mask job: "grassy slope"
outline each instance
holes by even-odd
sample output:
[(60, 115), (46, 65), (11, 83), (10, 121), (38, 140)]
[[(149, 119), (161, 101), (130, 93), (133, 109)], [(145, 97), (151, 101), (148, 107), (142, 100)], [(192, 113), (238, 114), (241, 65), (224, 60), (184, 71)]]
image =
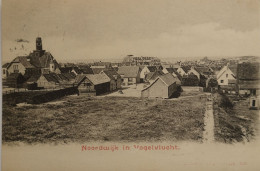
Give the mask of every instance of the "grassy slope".
[(233, 109), (224, 109), (220, 107), (219, 108), (219, 103), (221, 96), (216, 94), (215, 95), (216, 104), (214, 105), (214, 109), (215, 131), (215, 139), (220, 142), (231, 143), (235, 142), (250, 141), (252, 140), (256, 133), (257, 124), (258, 118), (258, 112), (260, 111), (254, 110), (249, 110), (248, 105), (248, 101), (246, 100), (242, 100), (236, 103)]
[(70, 142), (74, 141), (78, 142), (93, 141), (142, 141), (181, 140), (188, 140), (201, 141), (202, 139), (204, 108), (205, 101), (196, 96), (188, 99), (177, 100), (163, 100), (120, 97), (97, 97), (89, 98), (84, 96), (74, 97), (71, 96), (60, 99), (66, 103), (60, 104), (47, 104), (17, 107), (3, 106), (3, 142), (20, 141), (31, 143), (36, 142)]

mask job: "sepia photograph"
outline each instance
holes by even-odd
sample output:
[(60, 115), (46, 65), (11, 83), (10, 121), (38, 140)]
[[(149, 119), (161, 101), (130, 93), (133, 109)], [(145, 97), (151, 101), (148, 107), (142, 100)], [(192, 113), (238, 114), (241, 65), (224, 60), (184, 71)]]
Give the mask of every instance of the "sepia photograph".
[(80, 0), (1, 0), (1, 64), (2, 68), (1, 137), (1, 171), (68, 170), (83, 171), (87, 170), (106, 171), (122, 170), (133, 171), (185, 170), (212, 171), (256, 171), (260, 169), (260, 111), (260, 0)]

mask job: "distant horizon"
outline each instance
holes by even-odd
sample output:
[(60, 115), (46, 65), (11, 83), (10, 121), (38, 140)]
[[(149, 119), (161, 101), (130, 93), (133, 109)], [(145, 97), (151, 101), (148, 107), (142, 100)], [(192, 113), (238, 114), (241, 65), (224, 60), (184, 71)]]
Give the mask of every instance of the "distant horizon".
[(2, 0), (2, 61), (10, 61), (20, 54), (27, 54), (35, 49), (35, 40), (37, 36), (42, 37), (43, 43), (43, 48), (47, 51), (51, 52), (57, 61), (73, 61), (113, 60), (123, 59), (126, 55), (131, 54), (138, 56), (152, 56), (159, 57), (163, 59), (168, 58), (172, 60), (178, 57), (182, 59), (184, 58), (211, 57), (260, 56), (260, 17), (259, 13), (260, 5), (260, 0), (246, 0), (242, 1), (236, 0), (221, 0), (217, 1), (213, 0), (200, 0), (199, 2), (192, 0), (109, 0), (101, 0), (97, 1), (91, 0), (54, 0), (56, 1), (44, 0), (39, 1), (31, 0)]

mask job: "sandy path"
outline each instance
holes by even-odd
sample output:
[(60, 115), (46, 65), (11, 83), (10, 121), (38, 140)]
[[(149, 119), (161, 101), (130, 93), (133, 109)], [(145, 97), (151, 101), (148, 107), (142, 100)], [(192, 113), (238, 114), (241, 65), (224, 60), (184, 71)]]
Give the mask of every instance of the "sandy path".
[(214, 142), (214, 124), (213, 107), (213, 100), (211, 94), (207, 94), (206, 108), (204, 120), (204, 125), (203, 140), (204, 143), (210, 143)]

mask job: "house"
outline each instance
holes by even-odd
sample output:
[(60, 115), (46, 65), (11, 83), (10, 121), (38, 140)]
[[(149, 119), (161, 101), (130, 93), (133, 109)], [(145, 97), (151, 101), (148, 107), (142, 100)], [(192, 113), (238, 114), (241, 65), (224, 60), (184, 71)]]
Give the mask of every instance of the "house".
[(122, 81), (121, 77), (114, 69), (110, 69), (110, 70), (101, 71), (100, 75), (101, 74), (104, 74), (108, 76), (110, 79), (110, 91), (113, 91), (121, 88)]
[(185, 86), (198, 86), (200, 82), (197, 76), (191, 73), (192, 74), (186, 75), (185, 74), (182, 78), (182, 85)]
[(154, 72), (158, 69), (157, 68), (156, 66), (144, 66), (141, 71), (140, 76), (140, 82), (144, 82), (144, 81), (146, 74), (153, 72)]
[(25, 83), (26, 80), (21, 73), (11, 73), (11, 75), (10, 73), (6, 79), (6, 82), (4, 82), (4, 86), (6, 86), (14, 88), (22, 88), (24, 83)]
[(175, 80), (173, 76), (169, 73), (167, 74), (166, 74), (158, 76), (156, 80), (147, 87), (141, 91), (141, 96), (144, 97), (151, 97), (158, 98), (156, 97), (165, 98), (170, 98), (174, 96), (174, 95), (178, 90), (178, 85), (177, 85)]
[(256, 63), (258, 62), (254, 63), (242, 63), (238, 64), (237, 71), (237, 92), (241, 95), (255, 95), (259, 94), (260, 88), (260, 63)]
[(2, 79), (4, 79), (8, 77), (8, 70), (7, 69), (10, 64), (11, 63), (4, 63), (6, 64), (2, 65)]
[(145, 82), (150, 82), (151, 83), (156, 79), (157, 79), (158, 76), (163, 75), (165, 74), (160, 70), (156, 70), (158, 71), (147, 73), (149, 74), (146, 74), (145, 78)]
[(196, 68), (192, 66), (190, 70), (189, 69), (188, 74), (193, 74), (197, 76), (200, 81), (201, 73), (196, 69), (194, 69)]
[(181, 76), (188, 75), (188, 71), (192, 68), (191, 67), (187, 65), (188, 66), (183, 66), (178, 68), (177, 71)]
[(99, 95), (110, 91), (110, 78), (105, 74), (96, 74), (92, 75), (79, 75), (76, 77), (76, 81), (75, 83), (77, 84), (79, 92), (93, 95)]
[(29, 86), (34, 85), (36, 84), (36, 87), (45, 88), (47, 89), (54, 88), (58, 87), (60, 82), (59, 81), (60, 79), (57, 74), (53, 73), (54, 74), (46, 74), (34, 75), (29, 78), (26, 82), (27, 82), (27, 87), (31, 87)]
[(26, 68), (34, 68), (36, 67), (32, 65), (29, 61), (30, 59), (26, 56), (19, 56), (17, 57), (13, 60), (11, 62), (8, 66), (7, 69), (7, 71), (9, 74), (14, 73), (21, 73), (23, 75), (25, 74)]
[(229, 85), (229, 81), (236, 80), (236, 66), (231, 66), (227, 65), (225, 66), (218, 72), (217, 77), (218, 85), (223, 88), (227, 87)]
[(139, 66), (121, 66), (123, 67), (119, 67), (118, 74), (122, 77), (123, 81), (124, 86), (125, 85), (128, 85), (140, 83), (140, 76), (141, 70)]
[(37, 37), (36, 40), (36, 50), (35, 50), (27, 56), (20, 56), (16, 57), (13, 61), (11, 61), (10, 65), (8, 65), (7, 69), (8, 73), (21, 73), (23, 76), (27, 70), (27, 75), (30, 76), (32, 76), (28, 74), (32, 74), (35, 72), (39, 72), (43, 74), (47, 74), (52, 72), (55, 73), (60, 73), (60, 66), (51, 54), (50, 52), (46, 52), (46, 51), (42, 49), (42, 41), (40, 37)]

